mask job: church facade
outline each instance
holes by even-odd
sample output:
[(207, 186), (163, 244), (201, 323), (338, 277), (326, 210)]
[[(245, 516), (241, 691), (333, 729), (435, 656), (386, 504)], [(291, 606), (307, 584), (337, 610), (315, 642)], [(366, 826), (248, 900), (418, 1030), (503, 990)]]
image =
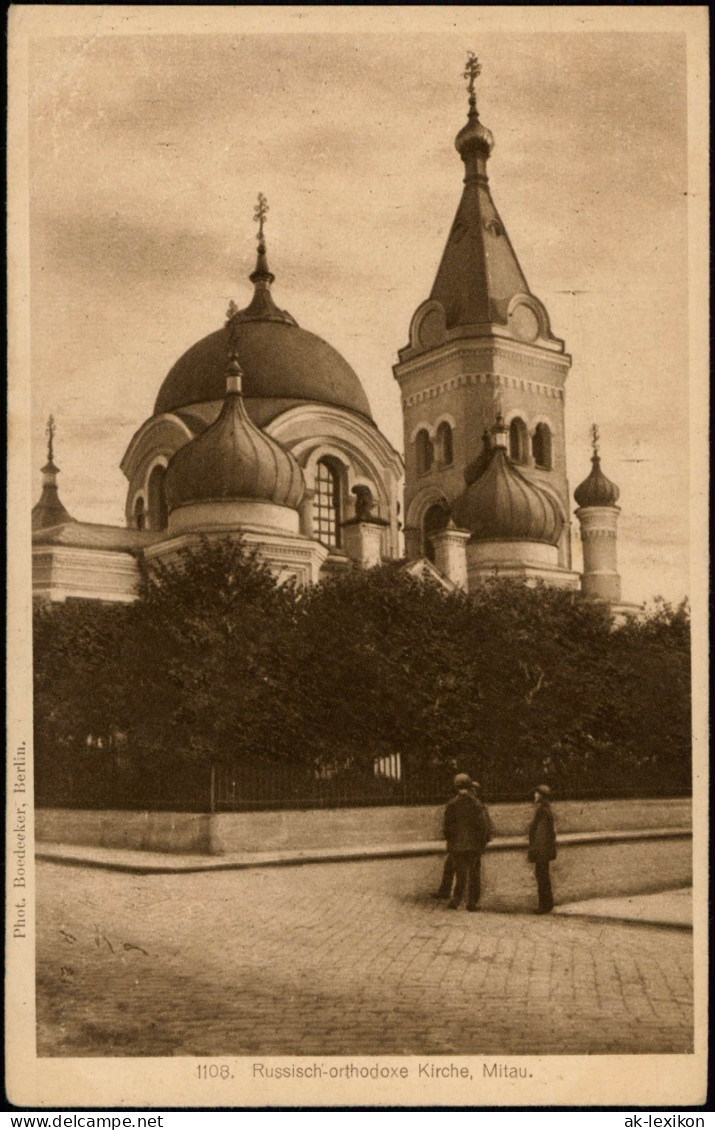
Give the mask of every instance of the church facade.
[(257, 262), (249, 280), (254, 291), (245, 307), (230, 303), (224, 323), (182, 355), (159, 387), (152, 415), (137, 429), (120, 464), (127, 480), (124, 528), (84, 523), (70, 516), (59, 499), (51, 422), (41, 498), (33, 510), (33, 590), (38, 599), (134, 600), (138, 554), (166, 560), (204, 536), (240, 536), (269, 566), (279, 580), (311, 585), (335, 570), (404, 558), (406, 569), (470, 591), (497, 575), (581, 591), (585, 598), (618, 605), (621, 588), (616, 566), (617, 488), (602, 473), (595, 439), (592, 472), (575, 493), (584, 549), (584, 574), (572, 570), (570, 501), (565, 456), (565, 386), (571, 362), (564, 343), (552, 333), (545, 305), (531, 292), (490, 192), (487, 169), (494, 138), (480, 121), (473, 84), (480, 66), (470, 55), (468, 119), (454, 142), (465, 169), (462, 194), (430, 296), (417, 307), (393, 372), (402, 398), (405, 461), (378, 429), (358, 376), (331, 345), (302, 327), (275, 300), (265, 238), (266, 201), (259, 195)]

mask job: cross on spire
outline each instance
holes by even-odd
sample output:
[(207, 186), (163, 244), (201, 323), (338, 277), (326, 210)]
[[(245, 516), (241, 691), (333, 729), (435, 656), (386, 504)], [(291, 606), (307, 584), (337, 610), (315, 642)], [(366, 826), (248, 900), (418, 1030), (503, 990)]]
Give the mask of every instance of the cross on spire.
[(470, 96), (470, 101), (474, 96), (474, 84), (475, 80), (481, 73), (481, 66), (474, 52), (468, 50), (468, 56), (465, 70), (462, 77), (468, 80), (467, 85), (467, 89)]
[(56, 429), (54, 417), (50, 414), (48, 418), (45, 433), (48, 438), (48, 462), (53, 463), (53, 442)]
[(600, 434), (598, 425), (593, 423), (590, 430), (592, 443), (593, 453), (594, 458), (598, 458), (599, 454), (599, 448)]
[(259, 246), (263, 244), (264, 238), (264, 234), (263, 229), (269, 207), (265, 195), (259, 192), (258, 197), (258, 201), (254, 208), (254, 221), (259, 224), (257, 238)]

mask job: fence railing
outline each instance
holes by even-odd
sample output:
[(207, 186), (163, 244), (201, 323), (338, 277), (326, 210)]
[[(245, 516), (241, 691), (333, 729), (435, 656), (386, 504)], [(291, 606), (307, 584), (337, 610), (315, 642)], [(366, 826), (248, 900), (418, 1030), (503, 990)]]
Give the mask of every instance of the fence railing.
[(246, 764), (218, 765), (212, 769), (212, 797), (215, 811), (231, 811), (286, 808), (317, 808), (440, 803), (451, 787), (452, 771), (443, 768), (432, 770), (406, 771), (401, 755), (397, 753), (375, 758), (372, 766), (362, 767), (333, 765), (305, 766), (263, 761), (253, 761)]
[[(265, 762), (237, 765), (217, 765), (212, 768), (211, 811), (247, 811), (303, 808), (307, 809), (393, 805), (443, 805), (453, 794), (454, 767), (411, 766), (398, 754), (374, 759), (372, 767), (322, 767), (318, 769)], [(552, 781), (556, 797), (563, 799), (593, 799), (690, 795), (689, 783), (675, 779), (636, 779), (628, 775), (595, 785), (574, 775), (574, 779)], [(484, 799), (491, 803), (530, 800), (536, 782), (532, 774), (524, 775), (471, 770), (479, 777)]]
[[(118, 809), (199, 812), (225, 812), (382, 806), (441, 805), (453, 794), (453, 777), (456, 767), (478, 777), (487, 803), (527, 800), (536, 782), (533, 774), (516, 765), (488, 769), (477, 765), (416, 766), (399, 753), (387, 753), (358, 766), (344, 760), (313, 765), (259, 757), (233, 764), (179, 764), (169, 770), (126, 756), (65, 750), (50, 757), (36, 757), (35, 796), (37, 807), (114, 808)], [(689, 782), (682, 774), (618, 773), (591, 775), (574, 770), (548, 779), (558, 799), (593, 799), (689, 795)]]

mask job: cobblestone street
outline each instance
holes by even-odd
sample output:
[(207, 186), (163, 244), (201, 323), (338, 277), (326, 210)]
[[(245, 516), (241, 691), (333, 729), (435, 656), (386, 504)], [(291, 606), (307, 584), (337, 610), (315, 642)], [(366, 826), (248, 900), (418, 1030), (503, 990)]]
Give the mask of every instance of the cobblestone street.
[(451, 912), (429, 896), (438, 883), (441, 859), (431, 857), (206, 873), (140, 876), (41, 862), (37, 864), (37, 976), (38, 1054), (45, 1056), (311, 1054), (501, 1054), (668, 1053), (692, 1051), (692, 934), (664, 928), (523, 914)]

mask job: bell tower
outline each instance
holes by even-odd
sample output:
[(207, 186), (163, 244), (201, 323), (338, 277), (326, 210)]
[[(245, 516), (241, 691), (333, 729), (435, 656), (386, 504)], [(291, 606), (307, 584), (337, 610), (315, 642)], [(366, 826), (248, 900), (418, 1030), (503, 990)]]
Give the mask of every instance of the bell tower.
[(429, 298), (418, 307), (411, 321), (408, 345), (400, 350), (393, 371), (401, 389), (405, 452), (405, 532), (407, 557), (435, 556), (430, 534), (438, 533), (450, 520), (453, 503), (479, 471), (484, 455), (484, 437), (499, 414), (507, 431), (507, 455), (523, 477), (552, 496), (564, 523), (557, 547), (558, 568), (571, 569), (569, 494), (566, 469), (564, 431), (564, 387), (571, 363), (563, 342), (552, 334), (546, 308), (531, 292), (490, 192), (486, 166), (495, 143), (492, 133), (480, 122), (474, 84), (482, 68), (470, 51), (464, 75), (468, 92), (468, 119), (454, 140), (465, 170), (463, 191)]

